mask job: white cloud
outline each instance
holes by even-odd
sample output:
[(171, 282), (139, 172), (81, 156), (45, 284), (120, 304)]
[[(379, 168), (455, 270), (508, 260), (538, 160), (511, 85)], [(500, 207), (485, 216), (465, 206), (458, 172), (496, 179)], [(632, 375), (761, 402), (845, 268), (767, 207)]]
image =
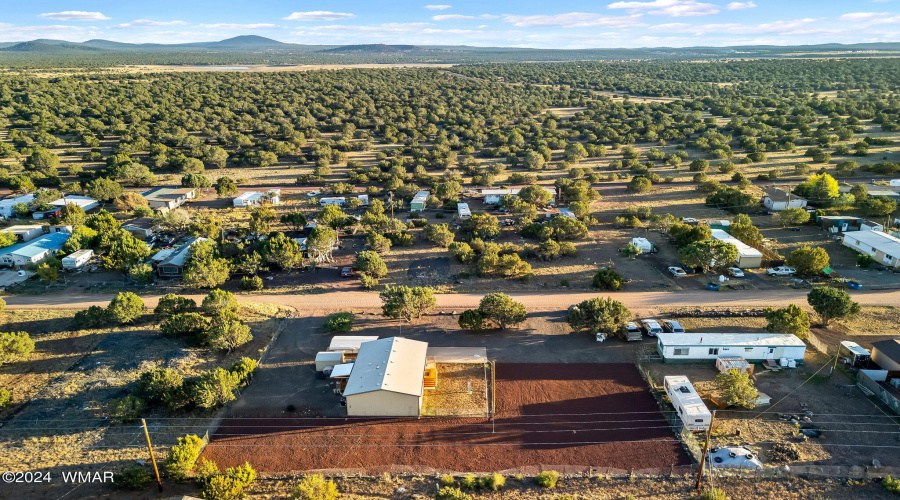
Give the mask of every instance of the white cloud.
[(495, 19), (501, 16), (486, 14), (476, 16), (468, 15), (450, 14), (447, 15), (435, 15), (432, 19), (436, 21), (457, 21), (461, 20), (484, 19)]
[(245, 29), (249, 30), (256, 29), (277, 29), (283, 27), (276, 24), (266, 23), (253, 23), (249, 24), (231, 23), (218, 23), (214, 24), (199, 24), (198, 26), (205, 28), (212, 29), (241, 30)]
[(41, 18), (68, 21), (88, 21), (109, 20), (110, 18), (99, 12), (73, 11), (62, 11), (64, 12), (48, 13), (42, 13), (37, 16)]
[(427, 5), (423, 8), (430, 10), (443, 10), (452, 8), (452, 6), (450, 5), (439, 4), (437, 5)]
[(752, 1), (745, 2), (732, 2), (728, 4), (726, 8), (729, 10), (739, 10), (751, 8), (755, 8), (758, 6)]
[(841, 15), (839, 19), (846, 21), (858, 22), (874, 20), (875, 19), (888, 17), (891, 15), (886, 12), (881, 13), (867, 12), (856, 12), (854, 13), (849, 13)]
[(343, 13), (327, 11), (309, 11), (307, 12), (295, 12), (284, 18), (285, 20), (298, 21), (329, 21), (356, 18), (356, 16), (351, 13)]
[(833, 35), (840, 35), (845, 34), (847, 30), (815, 28), (809, 25), (823, 20), (821, 18), (804, 18), (806, 19), (777, 21), (755, 25), (747, 25), (736, 23), (706, 24), (670, 23), (650, 26), (648, 29), (673, 33), (684, 33), (699, 36), (711, 34), (736, 35), (766, 34), (789, 35), (808, 35), (812, 34)]
[(53, 25), (35, 26), (16, 26), (0, 23), (3, 30), (2, 36), (4, 41), (9, 42), (15, 42), (32, 40), (40, 38), (52, 38), (65, 37), (66, 40), (73, 41), (83, 41), (91, 38), (95, 38), (102, 34), (96, 27), (90, 26)]
[(654, 0), (649, 2), (629, 1), (621, 1), (612, 3), (606, 7), (610, 9), (625, 9), (635, 12), (645, 11), (650, 14), (672, 17), (702, 16), (716, 14), (720, 12), (720, 8), (713, 4), (700, 2), (693, 0)]
[(604, 26), (611, 27), (628, 27), (639, 26), (640, 13), (627, 16), (611, 16), (589, 13), (572, 12), (567, 14), (522, 16), (516, 15), (506, 15), (502, 17), (504, 21), (520, 27), (562, 27), (571, 28)]
[(181, 20), (171, 21), (156, 21), (141, 19), (130, 22), (114, 25), (113, 28), (131, 28), (154, 27), (184, 25), (189, 24)]

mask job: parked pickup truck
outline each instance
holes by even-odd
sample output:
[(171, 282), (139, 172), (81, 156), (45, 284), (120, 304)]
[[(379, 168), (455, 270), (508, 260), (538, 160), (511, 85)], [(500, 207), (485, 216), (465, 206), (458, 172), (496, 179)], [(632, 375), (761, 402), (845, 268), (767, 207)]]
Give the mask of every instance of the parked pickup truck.
[(796, 269), (791, 267), (783, 266), (778, 267), (765, 269), (768, 276), (792, 276), (796, 274)]
[(628, 322), (626, 325), (626, 341), (640, 341), (644, 338), (641, 330), (638, 325), (633, 322)]

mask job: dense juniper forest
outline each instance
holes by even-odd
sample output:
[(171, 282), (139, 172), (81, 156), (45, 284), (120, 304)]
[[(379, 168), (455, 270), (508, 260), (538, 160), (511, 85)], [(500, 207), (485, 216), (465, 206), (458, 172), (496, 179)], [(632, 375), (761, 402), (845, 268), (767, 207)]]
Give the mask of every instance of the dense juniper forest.
[[(211, 72), (204, 73), (0, 72), (0, 183), (16, 193), (38, 192), (29, 209), (39, 209), (60, 192), (89, 195), (126, 214), (150, 214), (132, 188), (165, 184), (215, 188), (220, 196), (234, 196), (239, 180), (215, 173), (220, 168), (239, 168), (246, 172), (277, 166), (303, 186), (313, 186), (337, 194), (364, 190), (376, 200), (360, 221), (353, 222), (336, 206), (318, 215), (334, 229), (361, 224), (374, 250), (408, 242), (407, 222), (389, 217), (384, 202), (403, 207), (421, 189), (431, 190), (428, 207), (453, 209), (466, 188), (534, 184), (557, 187), (560, 203), (571, 208), (579, 220), (534, 225), (537, 210), (550, 202), (540, 188), (502, 202), (518, 219), (522, 235), (541, 242), (530, 254), (551, 258), (567, 251), (564, 241), (584, 236), (598, 192), (590, 187), (599, 182), (627, 181), (630, 192), (643, 193), (683, 172), (708, 196), (707, 202), (741, 213), (756, 209), (759, 197), (748, 193), (754, 181), (768, 177), (741, 172), (780, 152), (800, 152), (805, 161), (796, 165), (798, 192), (823, 206), (856, 206), (876, 215), (889, 215), (897, 205), (859, 192), (840, 195), (833, 177), (887, 178), (900, 170), (900, 165), (869, 156), (870, 147), (891, 144), (900, 119), (900, 60), (882, 59), (593, 62), (464, 65), (446, 68), (353, 69), (263, 73)], [(425, 236), (464, 262), (475, 262), (477, 253), (493, 255), (478, 261), (478, 274), (512, 278), (529, 272), (514, 246), (491, 248), (483, 242), (499, 233), (495, 216), (477, 215), (462, 225), (469, 243), (455, 243), (445, 223), (426, 228)], [(109, 267), (128, 271), (145, 253), (112, 237), (95, 238), (86, 232), (71, 240), (66, 251), (89, 245), (108, 255)], [(218, 234), (215, 220), (164, 220), (158, 221), (184, 233)], [(251, 216), (249, 233), (266, 233), (275, 215), (262, 209)], [(310, 252), (328, 252), (333, 235), (320, 233), (309, 240)], [(105, 212), (87, 219), (94, 232), (114, 223)], [(239, 249), (217, 249), (237, 262), (249, 254)], [(356, 161), (353, 154), (378, 149), (373, 161)], [(579, 167), (586, 160), (614, 156), (599, 167)], [(728, 175), (729, 185), (708, 179), (706, 171)], [(283, 224), (302, 227), (303, 215), (281, 220)], [(85, 224), (81, 213), (66, 214), (68, 223)], [(565, 119), (555, 114), (558, 109), (576, 110)], [(199, 281), (212, 286), (221, 280), (207, 277)], [(671, 216), (656, 220), (667, 227), (673, 223)], [(256, 185), (271, 185), (261, 175)], [(246, 264), (253, 272), (261, 263)]]

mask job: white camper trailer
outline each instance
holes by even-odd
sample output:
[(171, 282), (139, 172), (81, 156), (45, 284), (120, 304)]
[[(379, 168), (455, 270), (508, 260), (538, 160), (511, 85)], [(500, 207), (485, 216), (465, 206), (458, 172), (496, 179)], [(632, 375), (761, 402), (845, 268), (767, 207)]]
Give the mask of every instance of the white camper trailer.
[(691, 431), (704, 431), (708, 429), (711, 423), (712, 415), (686, 376), (665, 376), (664, 381), (665, 391), (679, 416), (687, 429)]

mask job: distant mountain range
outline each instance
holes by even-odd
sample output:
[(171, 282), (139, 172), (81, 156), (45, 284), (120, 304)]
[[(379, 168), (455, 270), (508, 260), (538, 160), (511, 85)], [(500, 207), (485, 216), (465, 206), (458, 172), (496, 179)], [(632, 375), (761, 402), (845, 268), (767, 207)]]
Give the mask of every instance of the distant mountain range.
[(795, 46), (764, 46), (698, 47), (675, 48), (667, 47), (625, 49), (621, 48), (605, 48), (572, 50), (493, 47), (393, 45), (386, 44), (332, 45), (312, 45), (287, 43), (255, 35), (245, 35), (218, 41), (172, 44), (146, 43), (128, 43), (97, 39), (82, 42), (48, 39), (39, 39), (23, 42), (0, 42), (0, 58), (17, 60), (32, 59), (58, 60), (62, 56), (71, 56), (79, 60), (105, 60), (119, 64), (142, 55), (141, 60), (166, 61), (170, 59), (176, 64), (214, 64), (218, 61), (275, 64), (310, 62), (441, 62), (550, 61), (616, 59), (660, 59), (794, 57), (814, 56), (829, 57), (860, 57), (874, 53), (900, 55), (900, 43), (827, 44)]

